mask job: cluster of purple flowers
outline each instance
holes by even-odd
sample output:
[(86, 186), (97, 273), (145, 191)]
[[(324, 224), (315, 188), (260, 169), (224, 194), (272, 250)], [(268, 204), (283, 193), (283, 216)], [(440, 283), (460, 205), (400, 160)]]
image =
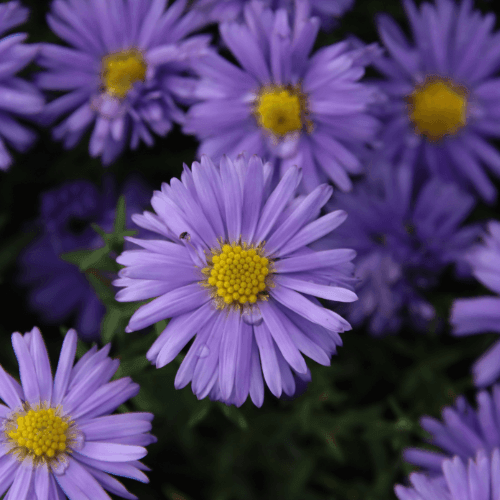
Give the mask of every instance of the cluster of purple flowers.
[[(128, 220), (150, 233), (127, 238), (127, 248), (115, 259), (122, 267), (117, 276), (98, 276), (119, 289), (117, 302), (149, 301), (132, 314), (126, 331), (134, 332), (166, 319), (170, 320), (146, 355), (158, 369), (173, 361), (192, 339), (173, 383), (178, 390), (190, 383), (195, 396), (240, 406), (249, 398), (260, 408), (266, 385), (274, 396), (292, 396), (312, 378), (303, 355), (327, 366), (351, 325), (340, 313), (356, 326), (366, 321), (373, 336), (397, 333), (408, 319), (415, 330), (426, 331), (437, 313), (425, 297), (447, 267), (454, 266), (458, 279), (474, 276), (496, 294), (500, 294), (500, 222), (490, 221), (487, 234), (480, 225), (465, 222), (477, 203), (494, 203), (498, 191), (485, 170), (500, 178), (500, 154), (487, 140), (500, 136), (500, 33), (493, 33), (494, 15), (475, 12), (471, 0), (439, 0), (416, 7), (411, 0), (403, 0), (413, 38), (410, 42), (393, 19), (381, 14), (377, 20), (381, 43), (366, 44), (353, 37), (313, 51), (320, 28), (331, 29), (353, 0), (195, 0), (177, 0), (167, 8), (167, 0), (53, 0), (46, 21), (64, 44), (23, 44), (25, 33), (0, 39), (0, 169), (6, 170), (12, 161), (4, 143), (22, 152), (34, 141), (34, 134), (11, 117), (32, 117), (40, 126), (53, 126), (52, 135), (72, 149), (90, 128), (89, 154), (109, 166), (128, 148), (154, 144), (153, 133), (164, 138), (175, 124), (199, 140), (198, 160), (151, 196), (153, 212), (135, 213), (145, 208), (150, 195), (136, 178), (124, 186)], [(126, 498), (135, 498), (107, 472), (146, 481), (139, 459), (145, 455), (144, 446), (153, 442), (149, 414), (107, 415), (138, 390), (128, 379), (108, 383), (119, 364), (107, 357), (110, 348), (92, 349), (72, 367), (77, 333), (68, 332), (54, 380), (39, 330), (23, 335), (11, 336), (20, 368), (21, 386), (0, 368), (0, 396), (8, 406), (1, 406), (0, 467), (0, 495), (9, 490), (6, 498), (105, 498), (102, 488)], [(103, 242), (88, 223), (112, 230), (117, 196), (108, 180), (101, 195), (88, 181), (76, 181), (43, 195), (38, 225), (40, 236), (20, 256), (21, 282), (32, 287), (29, 304), (46, 322), (59, 323), (72, 316), (83, 340), (98, 340), (104, 307), (83, 273), (60, 256), (74, 250), (99, 248)], [(479, 392), (477, 414), (462, 398), (443, 412), (445, 425), (426, 417), (422, 424), (446, 454), (409, 450), (406, 458), (427, 472), (410, 476), (412, 487), (395, 487), (400, 500), (457, 499), (484, 500), (500, 496), (500, 386), (494, 386), (493, 394)], [(500, 297), (457, 299), (450, 319), (456, 335), (499, 331)], [(487, 387), (500, 377), (500, 346), (498, 342), (473, 368), (476, 386)], [(0, 33), (25, 21), (28, 13), (16, 0), (0, 5)], [(208, 35), (196, 32), (217, 21), (223, 48), (235, 62), (220, 54)], [(33, 60), (43, 68), (30, 83), (15, 75)], [(369, 65), (381, 76), (363, 80)], [(34, 439), (25, 429), (28, 425), (39, 430)], [(48, 419), (53, 431), (44, 430)]]

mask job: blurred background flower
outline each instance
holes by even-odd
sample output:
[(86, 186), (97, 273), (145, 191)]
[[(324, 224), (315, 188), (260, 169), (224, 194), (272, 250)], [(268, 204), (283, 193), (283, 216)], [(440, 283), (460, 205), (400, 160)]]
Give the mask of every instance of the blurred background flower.
[(465, 253), (477, 239), (481, 231), (480, 225), (462, 225), (474, 206), (474, 198), (453, 184), (441, 182), (437, 177), (422, 184), (415, 182), (412, 171), (404, 165), (398, 168), (386, 162), (375, 162), (370, 168), (366, 177), (357, 183), (351, 194), (338, 193), (329, 204), (328, 210), (341, 209), (348, 213), (347, 221), (335, 233), (316, 244), (317, 248), (327, 248), (331, 245), (344, 245), (357, 251), (355, 276), (361, 280), (356, 289), (361, 300), (345, 307), (348, 318), (354, 325), (359, 326), (367, 319), (370, 332), (377, 336), (398, 332), (404, 323), (422, 331), (426, 331), (435, 315), (434, 308), (425, 297), (429, 290), (438, 284), (440, 277), (447, 266), (456, 264), (459, 275), (466, 276), (471, 273), (465, 259)]
[[(474, 246), (467, 255), (466, 258), (472, 269), (472, 273), (480, 282), (497, 295), (455, 300), (451, 312), (450, 321), (453, 327), (453, 333), (458, 336), (489, 332), (500, 332), (500, 281), (500, 222), (491, 220), (488, 225), (488, 233), (483, 236), (483, 244)], [(476, 386), (483, 387), (490, 385), (500, 377), (500, 340), (484, 354), (474, 365), (472, 369)]]
[(384, 124), (381, 136), (381, 147), (383, 154), (396, 161), (412, 165), (420, 176), (431, 174), (447, 182), (455, 182), (474, 193), (490, 204), (496, 199), (496, 188), (487, 175), (486, 170), (500, 177), (500, 154), (487, 140), (500, 137), (500, 100), (498, 73), (500, 66), (500, 33), (493, 33), (496, 18), (492, 12), (482, 15), (478, 10), (474, 10), (472, 1), (437, 0), (434, 5), (424, 1), (418, 10), (412, 0), (402, 0), (414, 40), (411, 44), (398, 25), (391, 17), (384, 14), (376, 15), (380, 37), (388, 53), (372, 63), (386, 79), (376, 81), (390, 99), (378, 109)]
[(359, 157), (366, 153), (365, 145), (374, 139), (378, 122), (368, 111), (369, 105), (383, 98), (377, 89), (360, 81), (365, 72), (365, 68), (379, 52), (377, 43), (356, 49), (348, 40), (325, 47), (310, 55), (319, 30), (319, 19), (309, 17), (309, 4), (304, 1), (297, 1), (292, 23), (284, 9), (273, 12), (256, 0), (245, 5), (245, 23), (229, 22), (220, 24), (220, 35), (239, 65), (235, 65), (214, 52), (199, 59), (193, 67), (200, 77), (193, 94), (200, 102), (190, 107), (183, 128), (184, 133), (195, 135), (201, 143), (198, 151), (199, 155), (206, 154), (216, 162), (225, 154), (233, 159), (244, 150), (250, 155), (256, 154), (275, 163), (275, 181), (290, 167), (295, 165), (303, 169), (302, 192), (309, 193), (321, 183), (331, 181), (343, 191), (349, 191), (353, 187), (348, 174), (360, 174), (364, 169)]
[[(42, 194), (40, 204), (40, 215), (36, 223), (37, 237), (22, 253), (19, 258), (20, 274), (18, 279), (19, 283), (29, 287), (28, 302), (31, 309), (37, 312), (45, 322), (53, 324), (63, 323), (73, 316), (72, 324), (77, 328), (80, 337), (88, 341), (99, 339), (101, 322), (105, 312), (105, 308), (90, 283), (87, 274), (91, 274), (106, 286), (110, 287), (114, 275), (92, 267), (83, 274), (77, 266), (62, 259), (60, 255), (79, 250), (89, 250), (98, 248), (104, 245), (102, 238), (91, 226), (93, 222), (109, 233), (112, 229), (115, 218), (118, 195), (115, 184), (111, 177), (107, 176), (104, 180), (102, 191), (86, 180), (68, 182), (59, 187)], [(131, 215), (147, 206), (149, 201), (150, 192), (138, 177), (131, 177), (124, 185), (122, 191), (126, 204), (126, 225), (131, 228)]]
[(183, 14), (187, 0), (178, 0), (165, 11), (166, 2), (153, 0), (101, 2), (97, 0), (83, 0), (79, 2), (64, 0), (54, 0), (46, 20), (52, 29), (69, 47), (43, 43), (38, 63), (47, 70), (36, 75), (36, 83), (41, 89), (58, 92), (58, 96), (47, 105), (40, 117), (40, 121), (45, 127), (64, 117), (53, 131), (54, 140), (62, 140), (65, 148), (72, 148), (79, 142), (89, 127), (93, 125), (88, 151), (92, 157), (100, 156), (104, 165), (112, 163), (128, 145), (134, 150), (141, 141), (152, 147), (154, 141), (151, 131), (163, 137), (170, 131), (173, 122), (183, 122), (183, 114), (175, 101), (176, 91), (185, 87), (184, 73), (189, 72), (191, 60), (205, 52), (210, 39), (208, 35), (187, 36), (203, 24), (203, 17), (199, 12), (191, 11)]
[[(13, 160), (6, 147), (7, 143), (17, 151), (24, 152), (32, 145), (36, 138), (36, 134), (17, 121), (18, 117), (27, 118), (37, 114), (42, 110), (44, 103), (43, 97), (36, 87), (24, 78), (16, 76), (18, 72), (27, 66), (35, 57), (39, 50), (39, 46), (35, 44), (28, 45), (23, 43), (28, 37), (28, 33), (16, 33), (3, 37), (0, 41), (0, 170), (8, 170)], [(30, 12), (17, 0), (3, 3), (0, 7), (0, 36), (26, 21)]]

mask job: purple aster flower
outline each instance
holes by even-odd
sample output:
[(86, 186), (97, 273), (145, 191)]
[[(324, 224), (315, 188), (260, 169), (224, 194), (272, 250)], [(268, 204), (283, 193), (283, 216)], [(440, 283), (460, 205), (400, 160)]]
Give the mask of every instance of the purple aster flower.
[(485, 390), (478, 392), (476, 397), (478, 409), (473, 409), (462, 395), (457, 398), (454, 407), (446, 407), (442, 410), (443, 424), (434, 418), (427, 416), (422, 417), (420, 421), (422, 427), (432, 436), (429, 442), (442, 449), (441, 453), (415, 448), (405, 449), (404, 456), (405, 460), (422, 468), (433, 475), (440, 473), (442, 464), (445, 459), (457, 455), (464, 460), (475, 456), (477, 451), (484, 450), (489, 453), (495, 448), (500, 448), (500, 385), (494, 385), (491, 394)]
[(154, 141), (151, 131), (163, 137), (170, 131), (173, 122), (181, 122), (184, 115), (174, 101), (177, 89), (185, 87), (184, 71), (189, 69), (191, 59), (205, 50), (210, 38), (206, 35), (185, 37), (200, 26), (204, 20), (201, 13), (192, 11), (182, 16), (187, 0), (178, 0), (165, 11), (166, 0), (144, 0), (140, 1), (118, 0), (107, 2), (96, 0), (54, 0), (47, 20), (52, 30), (71, 47), (43, 43), (39, 63), (48, 70), (38, 75), (37, 84), (45, 90), (66, 92), (47, 105), (42, 116), (42, 122), (47, 125), (64, 116), (63, 120), (52, 130), (55, 140), (63, 140), (64, 147), (71, 148), (79, 141), (89, 126), (93, 125), (89, 146), (90, 156), (101, 156), (103, 164), (107, 165), (116, 159), (128, 143), (135, 150), (141, 140), (151, 147)]
[(120, 405), (138, 393), (140, 387), (127, 377), (109, 382), (119, 365), (119, 361), (108, 358), (110, 344), (99, 350), (94, 346), (73, 366), (78, 336), (74, 330), (69, 330), (64, 339), (56, 372), (53, 379), (46, 348), (39, 329), (35, 328), (24, 336), (17, 332), (12, 334), (12, 343), (19, 365), (21, 385), (0, 366), (0, 397), (6, 405), (0, 405), (0, 447), (2, 456), (0, 466), (0, 492), (11, 500), (58, 499), (82, 500), (89, 498), (109, 498), (104, 490), (128, 499), (137, 499), (118, 481), (108, 474), (128, 477), (144, 482), (149, 480), (141, 470), (148, 470), (139, 460), (148, 453), (144, 447), (157, 441), (149, 432), (153, 414), (136, 412), (110, 415)]
[(429, 478), (419, 473), (412, 473), (409, 477), (412, 487), (408, 488), (397, 484), (394, 489), (399, 500), (491, 500), (500, 498), (500, 451), (497, 447), (490, 456), (483, 451), (479, 451), (474, 460), (470, 457), (468, 464), (459, 457), (443, 461), (442, 470), (443, 477), (435, 478)]
[(206, 154), (217, 162), (224, 153), (233, 158), (243, 151), (276, 162), (276, 168), (283, 171), (295, 164), (304, 170), (302, 191), (309, 192), (323, 182), (331, 180), (342, 190), (348, 190), (352, 187), (348, 174), (361, 173), (362, 167), (358, 155), (364, 152), (364, 145), (372, 140), (376, 132), (378, 123), (367, 111), (369, 104), (380, 100), (379, 90), (359, 82), (369, 61), (379, 50), (376, 44), (355, 49), (348, 40), (321, 49), (309, 58), (319, 27), (318, 18), (309, 18), (307, 2), (297, 1), (292, 28), (285, 8), (273, 12), (255, 0), (244, 7), (246, 24), (224, 23), (219, 27), (222, 39), (242, 67), (235, 66), (214, 52), (199, 59), (194, 67), (201, 77), (193, 96), (203, 102), (192, 105), (186, 117), (184, 132), (196, 135), (201, 142), (199, 154)]
[[(492, 291), (498, 293), (496, 297), (488, 296), (466, 299), (458, 299), (454, 302), (451, 313), (450, 321), (453, 326), (453, 335), (466, 335), (487, 332), (500, 332), (500, 291), (500, 221), (491, 221), (488, 226), (490, 233), (483, 236), (484, 244), (475, 246), (467, 255), (467, 259), (471, 266), (474, 276), (482, 283)], [(500, 340), (482, 356), (473, 366), (473, 372), (475, 385), (481, 387), (488, 386), (500, 377)]]
[(344, 248), (315, 252), (308, 245), (341, 225), (347, 214), (339, 210), (319, 218), (319, 212), (333, 192), (331, 187), (322, 184), (306, 197), (293, 198), (301, 179), (301, 171), (296, 167), (289, 168), (275, 189), (270, 189), (273, 168), (258, 157), (239, 156), (234, 163), (224, 155), (218, 169), (207, 156), (203, 155), (200, 163), (194, 162), (190, 170), (186, 165), (180, 181), (175, 179), (154, 192), (151, 202), (156, 214), (147, 212), (132, 217), (136, 224), (162, 235), (162, 240), (128, 239), (143, 249), (125, 251), (116, 261), (125, 266), (113, 284), (125, 288), (116, 294), (116, 300), (125, 302), (156, 298), (136, 311), (130, 320), (127, 331), (136, 331), (167, 318), (172, 318), (146, 355), (159, 368), (172, 361), (192, 338), (196, 336), (176, 375), (175, 388), (180, 389), (192, 381), (192, 390), (200, 400), (205, 397), (241, 406), (249, 395), (257, 407), (263, 404), (264, 390), (261, 367), (267, 384), (275, 396), (295, 394), (295, 383), (292, 370), (307, 379), (307, 367), (301, 352), (323, 365), (330, 365), (330, 357), (341, 343), (339, 333), (351, 329), (349, 323), (336, 313), (321, 306), (315, 296), (341, 302), (351, 302), (357, 298), (351, 289), (354, 251)]
[[(193, 3), (193, 7), (203, 12), (212, 22), (241, 21), (243, 18), (243, 12), (244, 6), (251, 0), (199, 0)], [(341, 17), (346, 11), (352, 8), (355, 0), (309, 0), (311, 7), (311, 14), (319, 18), (321, 22), (321, 27), (326, 30), (330, 30), (337, 25), (337, 19)], [(264, 4), (274, 10), (281, 8), (285, 8), (292, 12), (297, 0), (263, 0)]]
[[(75, 324), (83, 340), (95, 340), (99, 338), (101, 321), (105, 313), (105, 309), (86, 276), (74, 265), (61, 259), (60, 255), (65, 253), (83, 249), (95, 249), (104, 245), (102, 239), (91, 227), (91, 223), (95, 223), (108, 232), (112, 231), (118, 197), (111, 178), (106, 178), (103, 191), (99, 192), (95, 186), (87, 181), (72, 181), (43, 194), (41, 200), (41, 215), (37, 222), (40, 232), (39, 236), (20, 256), (21, 275), (20, 282), (31, 287), (28, 299), (30, 307), (39, 314), (46, 323), (57, 324), (66, 320), (72, 315), (76, 315)], [(122, 193), (125, 197), (127, 213), (127, 227), (131, 227), (131, 214), (146, 207), (149, 203), (149, 192), (137, 178), (131, 178), (125, 185)], [(90, 267), (86, 273), (92, 274), (109, 287), (113, 277), (103, 275), (101, 271)]]
[(486, 169), (500, 177), (500, 153), (488, 143), (488, 137), (500, 137), (500, 106), (499, 79), (494, 77), (500, 68), (500, 33), (492, 34), (496, 18), (492, 12), (486, 15), (472, 9), (472, 0), (464, 0), (457, 6), (454, 0), (437, 0), (435, 6), (423, 2), (419, 12), (411, 0), (403, 0), (413, 36), (414, 43), (410, 44), (395, 21), (385, 14), (378, 17), (378, 30), (389, 55), (374, 62), (374, 66), (387, 78), (378, 85), (390, 97), (381, 110), (384, 123), (382, 138), (384, 154), (417, 166), (446, 181), (456, 182), (472, 190), (489, 203), (495, 199), (496, 189), (486, 174)]
[(320, 249), (341, 243), (357, 251), (356, 274), (360, 281), (357, 291), (361, 300), (348, 306), (348, 319), (356, 326), (368, 318), (370, 332), (376, 336), (397, 332), (408, 314), (411, 326), (424, 330), (435, 315), (434, 307), (421, 295), (438, 283), (440, 273), (450, 264), (458, 264), (458, 273), (463, 276), (467, 271), (464, 255), (479, 235), (481, 229), (475, 225), (461, 227), (462, 223), (474, 206), (474, 197), (461, 191), (456, 185), (444, 183), (435, 178), (419, 186), (412, 178), (411, 170), (404, 168), (396, 168), (386, 163), (376, 163), (350, 194), (339, 193), (329, 208), (346, 210), (349, 215), (347, 222), (337, 231), (317, 244)]
[[(7, 170), (13, 161), (5, 145), (10, 144), (17, 151), (24, 152), (31, 146), (36, 137), (34, 133), (17, 122), (13, 116), (28, 117), (40, 112), (44, 104), (44, 99), (34, 85), (15, 75), (34, 59), (38, 51), (38, 45), (27, 45), (22, 42), (29, 36), (25, 33), (15, 33), (0, 39), (0, 170)], [(29, 13), (28, 9), (22, 7), (18, 1), (10, 1), (0, 5), (0, 35), (27, 20)]]

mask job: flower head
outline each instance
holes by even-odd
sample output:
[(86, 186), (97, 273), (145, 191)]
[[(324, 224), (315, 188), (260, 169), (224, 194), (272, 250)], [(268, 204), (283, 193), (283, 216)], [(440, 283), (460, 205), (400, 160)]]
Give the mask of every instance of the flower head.
[(357, 325), (368, 318), (371, 334), (378, 335), (397, 332), (408, 314), (414, 327), (425, 330), (435, 313), (434, 308), (423, 298), (423, 293), (437, 284), (440, 274), (449, 264), (459, 264), (457, 269), (462, 275), (468, 271), (463, 257), (481, 231), (477, 225), (460, 226), (474, 206), (473, 197), (461, 191), (456, 185), (444, 183), (437, 179), (433, 179), (421, 185), (414, 182), (408, 169), (394, 167), (385, 162), (374, 164), (366, 177), (357, 184), (353, 192), (349, 194), (339, 193), (328, 207), (346, 210), (349, 215), (347, 222), (337, 231), (317, 244), (321, 248), (341, 242), (357, 251), (356, 274), (360, 281), (357, 290), (361, 300), (348, 306), (348, 320)]
[[(102, 239), (91, 227), (91, 223), (96, 223), (105, 231), (112, 231), (118, 195), (111, 178), (106, 178), (104, 188), (101, 193), (94, 185), (87, 181), (72, 181), (43, 194), (41, 200), (41, 213), (37, 223), (40, 235), (22, 253), (19, 261), (21, 269), (20, 282), (32, 288), (28, 297), (30, 307), (38, 313), (45, 322), (56, 324), (66, 320), (72, 315), (76, 315), (75, 325), (82, 339), (93, 340), (99, 338), (100, 326), (105, 310), (89, 280), (91, 274), (107, 286), (111, 286), (112, 276), (105, 275), (98, 269), (90, 268), (83, 274), (77, 266), (61, 259), (61, 255), (75, 250), (94, 249), (104, 246)], [(123, 193), (126, 202), (128, 227), (130, 227), (132, 213), (144, 208), (148, 203), (149, 192), (138, 179), (132, 178), (123, 186)]]
[[(500, 332), (500, 222), (491, 220), (488, 226), (490, 233), (483, 236), (484, 244), (477, 245), (470, 251), (466, 257), (472, 269), (474, 276), (498, 296), (488, 296), (465, 299), (456, 299), (452, 308), (450, 320), (454, 335), (466, 335), (487, 332)], [(488, 386), (500, 377), (500, 340), (476, 362), (473, 368), (474, 379), (475, 385), (481, 387)]]
[(224, 153), (233, 159), (243, 150), (275, 163), (275, 168), (283, 172), (294, 164), (304, 170), (302, 191), (309, 192), (323, 182), (330, 180), (343, 190), (348, 190), (352, 187), (348, 174), (360, 173), (363, 169), (359, 157), (364, 151), (364, 146), (374, 138), (378, 123), (368, 112), (368, 105), (379, 100), (381, 95), (375, 88), (359, 82), (369, 61), (378, 50), (376, 44), (356, 49), (348, 40), (323, 48), (309, 57), (319, 29), (318, 19), (309, 17), (307, 2), (299, 0), (296, 7), (292, 24), (285, 9), (279, 9), (275, 12), (264, 8), (263, 4), (253, 1), (244, 6), (246, 23), (231, 22), (220, 24), (220, 32), (223, 40), (240, 65), (236, 66), (213, 52), (199, 59), (194, 68), (201, 77), (192, 94), (201, 102), (190, 107), (186, 119), (183, 132), (196, 135), (201, 142), (199, 153), (208, 155), (217, 162)]
[[(18, 151), (25, 151), (31, 146), (35, 139), (35, 134), (17, 122), (14, 116), (23, 117), (29, 117), (40, 112), (44, 104), (44, 99), (34, 85), (15, 75), (34, 59), (38, 51), (38, 45), (27, 45), (23, 43), (27, 37), (27, 33), (15, 33), (0, 39), (0, 170), (7, 170), (13, 161), (5, 145), (8, 144)], [(0, 4), (0, 36), (14, 27), (25, 22), (29, 14), (28, 9), (21, 7), (21, 3), (16, 0)]]
[(151, 202), (156, 214), (146, 213), (132, 217), (138, 225), (162, 235), (162, 240), (127, 239), (143, 248), (123, 252), (116, 261), (124, 266), (113, 285), (125, 288), (116, 294), (117, 301), (133, 301), (156, 298), (138, 309), (129, 322), (128, 331), (139, 330), (167, 318), (173, 318), (146, 355), (159, 368), (172, 361), (191, 338), (196, 337), (180, 367), (175, 380), (177, 390), (192, 381), (192, 389), (199, 399), (206, 397), (241, 406), (249, 394), (256, 405), (262, 406), (264, 394), (261, 370), (272, 393), (279, 398), (283, 390), (288, 396), (296, 391), (292, 370), (305, 375), (308, 369), (300, 351), (323, 365), (329, 365), (329, 358), (341, 343), (339, 333), (350, 329), (350, 325), (336, 313), (323, 307), (314, 296), (344, 302), (354, 301), (357, 297), (351, 289), (353, 251), (345, 248), (316, 252), (309, 247), (310, 243), (330, 232), (345, 220), (346, 214), (340, 210), (318, 218), (320, 210), (331, 196), (332, 188), (323, 184), (306, 197), (294, 198), (302, 173), (294, 166), (288, 170), (275, 189), (271, 189), (271, 166), (255, 156), (249, 159), (241, 155), (233, 162), (224, 155), (218, 169), (206, 155), (189, 169), (186, 165), (181, 180), (174, 179), (154, 193)]
[(69, 330), (64, 340), (55, 376), (53, 379), (45, 344), (37, 327), (24, 335), (13, 333), (12, 342), (20, 370), (21, 385), (0, 366), (0, 397), (7, 406), (2, 405), (0, 436), (0, 447), (2, 451), (2, 477), (1, 490), (15, 500), (65, 498), (79, 500), (83, 498), (105, 498), (104, 489), (124, 498), (134, 498), (121, 483), (111, 477), (109, 473), (149, 482), (142, 469), (146, 469), (138, 460), (146, 455), (145, 446), (157, 440), (149, 432), (153, 415), (149, 413), (127, 413), (111, 415), (116, 408), (139, 392), (139, 386), (128, 377), (109, 382), (120, 362), (108, 358), (110, 344), (100, 350), (95, 347), (89, 351), (73, 366), (78, 336), (74, 330)]
[(479, 391), (476, 397), (478, 406), (477, 410), (473, 409), (462, 395), (458, 397), (454, 407), (445, 407), (442, 412), (444, 424), (429, 416), (422, 417), (420, 422), (422, 427), (431, 434), (430, 443), (440, 448), (444, 452), (438, 453), (416, 448), (408, 448), (404, 453), (405, 460), (424, 469), (432, 474), (440, 473), (442, 464), (445, 459), (457, 455), (465, 461), (469, 458), (474, 457), (479, 450), (484, 450), (489, 453), (495, 448), (500, 448), (500, 384), (492, 388), (491, 394), (486, 391)]
[(497, 192), (485, 169), (500, 177), (500, 153), (488, 143), (488, 137), (499, 137), (498, 121), (500, 116), (498, 81), (494, 76), (500, 67), (500, 33), (491, 33), (495, 23), (494, 13), (484, 15), (472, 9), (472, 1), (461, 0), (458, 5), (452, 0), (436, 0), (435, 5), (423, 2), (419, 11), (411, 0), (403, 0), (413, 36), (413, 43), (409, 42), (393, 19), (385, 15), (378, 15), (378, 30), (389, 55), (375, 60), (374, 65), (386, 78), (377, 84), (390, 97), (380, 108), (380, 116), (384, 122), (381, 144), (384, 155), (406, 162), (447, 182), (455, 182), (472, 191), (488, 202), (493, 202)]
[(395, 492), (399, 500), (466, 500), (484, 500), (495, 499), (500, 496), (500, 451), (497, 447), (490, 456), (481, 450), (476, 454), (475, 459), (469, 458), (468, 463), (456, 455), (453, 459), (444, 460), (442, 466), (442, 475), (438, 478), (429, 478), (425, 475), (420, 473), (412, 473), (409, 477), (412, 487), (405, 487), (401, 485), (395, 485)]
[(47, 125), (69, 114), (53, 130), (54, 139), (63, 140), (65, 148), (71, 148), (79, 141), (89, 126), (94, 125), (90, 140), (89, 151), (91, 156), (100, 156), (105, 166), (115, 160), (128, 144), (134, 150), (142, 139), (150, 147), (154, 141), (151, 131), (163, 137), (170, 131), (173, 122), (183, 121), (183, 113), (174, 101), (185, 90), (186, 80), (182, 75), (190, 68), (190, 60), (204, 51), (210, 38), (205, 35), (185, 37), (202, 25), (203, 15), (194, 11), (182, 15), (187, 0), (178, 0), (165, 11), (166, 1), (145, 0), (140, 2), (117, 0), (113, 2), (54, 0), (47, 20), (53, 31), (71, 47), (43, 43), (39, 63), (48, 70), (40, 73), (37, 79), (38, 86), (45, 90), (66, 92), (47, 105), (42, 115), (42, 122)]

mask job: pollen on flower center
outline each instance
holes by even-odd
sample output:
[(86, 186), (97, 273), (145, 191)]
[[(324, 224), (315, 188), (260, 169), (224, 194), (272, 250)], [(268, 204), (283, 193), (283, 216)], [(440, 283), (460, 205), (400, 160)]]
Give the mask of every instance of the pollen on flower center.
[(53, 408), (39, 408), (19, 412), (7, 421), (5, 428), (5, 432), (14, 448), (16, 453), (22, 459), (28, 455), (40, 459), (50, 459), (67, 450), (68, 430), (71, 424), (67, 418), (61, 418)]
[(261, 247), (254, 248), (250, 246), (233, 243), (232, 245), (224, 244), (220, 250), (213, 250), (208, 259), (209, 265), (201, 270), (208, 277), (207, 285), (213, 288), (213, 295), (219, 308), (232, 304), (255, 304), (260, 297), (261, 299), (267, 287), (266, 279), (272, 268), (272, 264), (267, 257), (263, 256)]
[(135, 49), (132, 49), (106, 55), (102, 60), (102, 78), (105, 90), (109, 95), (120, 98), (124, 98), (131, 89), (135, 82), (140, 81), (144, 81), (147, 67), (141, 52)]
[(255, 113), (259, 126), (267, 130), (277, 136), (284, 136), (290, 132), (299, 131), (306, 125), (309, 128), (311, 124), (305, 117), (307, 112), (306, 99), (299, 88), (278, 86), (272, 86), (270, 87), (263, 87), (258, 96), (255, 106)]
[(452, 135), (459, 131), (466, 123), (466, 108), (467, 104), (466, 91), (460, 87), (442, 79), (429, 79), (423, 86), (418, 86), (408, 98), (410, 109), (409, 117), (415, 127), (416, 132), (425, 136), (432, 141), (437, 141), (448, 135)]

